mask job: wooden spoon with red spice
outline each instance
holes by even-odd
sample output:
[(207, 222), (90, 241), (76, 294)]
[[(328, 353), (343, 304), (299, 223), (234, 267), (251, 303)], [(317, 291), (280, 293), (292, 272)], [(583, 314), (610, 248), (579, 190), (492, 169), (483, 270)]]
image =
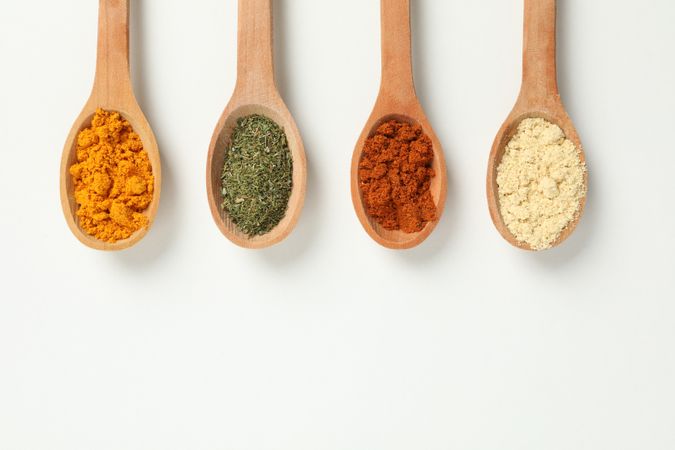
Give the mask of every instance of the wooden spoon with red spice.
[[(105, 251), (126, 249), (140, 241), (145, 235), (152, 224), (158, 208), (161, 186), (161, 169), (159, 151), (154, 135), (134, 95), (131, 83), (129, 68), (129, 0), (99, 0), (98, 40), (96, 72), (92, 92), (82, 111), (70, 131), (63, 150), (60, 171), (60, 191), (62, 208), (67, 222), (75, 237), (88, 247)], [(131, 125), (140, 138), (151, 162), (154, 179), (153, 199), (144, 214), (148, 217), (148, 226), (140, 229), (128, 238), (111, 243), (101, 241), (83, 231), (78, 224), (77, 211), (78, 205), (74, 198), (73, 180), (68, 169), (77, 161), (77, 135), (85, 128), (89, 126), (97, 108), (119, 112)]]
[[(381, 0), (381, 35), (382, 69), (380, 90), (376, 103), (355, 147), (352, 160), (351, 173), (351, 189), (352, 199), (357, 216), (367, 233), (378, 243), (391, 249), (407, 249), (417, 246), (427, 238), (436, 226), (443, 212), (446, 195), (447, 183), (446, 169), (441, 145), (427, 119), (415, 92), (411, 54), (410, 12), (409, 0)], [(430, 190), (436, 207), (435, 220), (428, 222), (420, 232), (406, 233), (400, 230), (387, 230), (367, 214), (359, 184), (359, 165), (366, 140), (373, 135), (381, 124), (392, 119), (421, 126), (423, 131), (432, 141), (434, 155), (432, 165), (435, 175), (431, 180)]]

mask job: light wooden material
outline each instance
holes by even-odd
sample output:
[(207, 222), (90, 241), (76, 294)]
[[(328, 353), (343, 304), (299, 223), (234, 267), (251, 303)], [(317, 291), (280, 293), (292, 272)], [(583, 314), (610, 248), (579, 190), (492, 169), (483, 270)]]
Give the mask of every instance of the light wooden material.
[[(532, 250), (529, 244), (517, 241), (505, 224), (500, 213), (498, 187), (496, 182), (497, 170), (503, 156), (506, 146), (516, 132), (519, 124), (525, 118), (540, 117), (558, 125), (579, 150), (582, 163), (586, 161), (579, 137), (562, 103), (558, 90), (556, 64), (556, 0), (525, 0), (523, 63), (523, 76), (520, 94), (513, 109), (496, 136), (489, 159), (487, 177), (487, 197), (491, 218), (500, 234), (511, 244), (521, 249)], [(551, 246), (556, 246), (563, 242), (574, 230), (584, 209), (586, 197), (581, 200), (578, 215), (563, 231)], [(583, 180), (587, 186), (587, 174)]]
[[(91, 95), (73, 126), (66, 141), (62, 156), (60, 172), (60, 188), (62, 208), (67, 222), (74, 235), (85, 245), (98, 250), (121, 250), (131, 247), (142, 239), (152, 224), (158, 207), (161, 188), (161, 168), (159, 152), (154, 135), (134, 96), (129, 73), (129, 45), (128, 28), (129, 0), (99, 0), (99, 13), (97, 59), (95, 79)], [(95, 112), (98, 107), (108, 110), (116, 111), (129, 121), (135, 132), (139, 134), (152, 166), (154, 181), (154, 194), (152, 202), (144, 213), (149, 219), (148, 226), (136, 232), (129, 238), (112, 243), (103, 242), (88, 234), (79, 227), (76, 213), (78, 206), (74, 198), (74, 189), (72, 177), (69, 172), (70, 166), (76, 162), (76, 143), (79, 132), (90, 125)]]
[[(303, 206), (306, 189), (306, 159), (302, 140), (294, 120), (283, 101), (276, 87), (274, 75), (273, 54), (272, 7), (271, 0), (238, 0), (238, 48), (237, 79), (234, 92), (215, 129), (209, 148), (206, 173), (208, 201), (213, 218), (221, 232), (234, 243), (245, 248), (264, 248), (279, 243), (289, 235), (297, 223)], [(292, 190), (285, 217), (269, 232), (263, 235), (251, 237), (240, 231), (232, 222), (221, 206), (222, 200), (221, 174), (231, 134), (239, 118), (251, 114), (261, 114), (273, 120), (283, 128), (286, 134), (293, 161)]]
[[(381, 0), (381, 33), (382, 69), (380, 90), (374, 107), (356, 145), (353, 155), (351, 169), (351, 196), (357, 216), (367, 233), (378, 243), (391, 249), (405, 249), (417, 246), (430, 235), (442, 215), (446, 198), (447, 180), (445, 163), (441, 145), (425, 115), (421, 105), (416, 95), (413, 78), (411, 51), (410, 13), (409, 0)], [(433, 165), (435, 176), (432, 180), (430, 190), (436, 206), (437, 219), (429, 223), (418, 233), (408, 233), (398, 230), (386, 230), (366, 213), (359, 185), (358, 167), (361, 159), (363, 146), (368, 138), (375, 134), (376, 129), (384, 122), (392, 119), (421, 125), (423, 131), (432, 141), (434, 154)]]

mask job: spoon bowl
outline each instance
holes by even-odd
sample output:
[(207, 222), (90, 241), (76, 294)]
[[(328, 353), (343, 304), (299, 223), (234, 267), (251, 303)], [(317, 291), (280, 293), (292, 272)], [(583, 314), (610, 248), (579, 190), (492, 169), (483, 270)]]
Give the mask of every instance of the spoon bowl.
[[(556, 0), (525, 0), (524, 42), (523, 59), (523, 79), (520, 94), (513, 109), (498, 132), (493, 144), (488, 163), (486, 187), (489, 211), (495, 227), (505, 240), (515, 247), (525, 250), (533, 250), (529, 244), (518, 240), (507, 227), (501, 214), (497, 181), (497, 169), (501, 163), (507, 145), (514, 136), (521, 121), (527, 118), (541, 118), (559, 126), (567, 139), (573, 143), (579, 152), (580, 161), (585, 165), (585, 155), (577, 132), (564, 107), (558, 91), (556, 61)], [(585, 208), (586, 196), (581, 198), (576, 216), (562, 231), (558, 237), (551, 243), (551, 248), (559, 245), (573, 233)], [(584, 172), (584, 186), (588, 186), (587, 172)]]
[[(382, 44), (382, 77), (379, 95), (369, 118), (358, 140), (353, 153), (351, 167), (351, 197), (358, 218), (368, 235), (382, 246), (393, 249), (408, 249), (419, 245), (431, 234), (442, 215), (445, 203), (447, 187), (447, 179), (445, 162), (441, 145), (428, 120), (416, 95), (413, 80), (411, 54), (410, 9), (409, 0), (381, 0)], [(436, 207), (436, 219), (428, 222), (421, 231), (414, 233), (406, 233), (400, 230), (388, 230), (383, 227), (367, 213), (363, 200), (359, 183), (359, 166), (366, 140), (374, 135), (378, 127), (383, 123), (392, 119), (414, 125), (419, 125), (432, 142), (434, 158), (431, 165), (436, 175), (431, 179), (430, 191)]]
[[(133, 246), (143, 238), (154, 221), (159, 203), (161, 187), (161, 165), (158, 147), (153, 133), (133, 93), (129, 73), (128, 50), (128, 26), (129, 0), (100, 0), (96, 74), (92, 92), (82, 111), (76, 120), (66, 140), (62, 154), (60, 170), (60, 194), (62, 207), (67, 224), (77, 239), (90, 248), (107, 251), (122, 250)], [(148, 226), (138, 230), (128, 238), (111, 243), (102, 241), (81, 230), (77, 216), (78, 205), (75, 200), (73, 181), (68, 169), (77, 161), (77, 138), (79, 133), (89, 126), (97, 108), (119, 112), (131, 125), (134, 130), (140, 137), (151, 164), (154, 178), (153, 199), (144, 213), (149, 219)]]
[[(234, 243), (242, 247), (255, 249), (268, 247), (282, 241), (291, 233), (299, 218), (304, 200), (306, 188), (306, 163), (302, 140), (292, 117), (279, 98), (277, 104), (230, 104), (224, 112), (214, 132), (210, 146), (207, 167), (207, 191), (210, 209), (215, 222), (223, 234)], [(287, 211), (284, 217), (274, 228), (264, 235), (249, 236), (239, 230), (222, 207), (221, 180), (221, 175), (232, 132), (236, 125), (238, 119), (253, 114), (264, 115), (278, 124), (285, 131), (293, 163), (293, 171), (292, 178), (293, 188), (288, 202)]]
[[(445, 202), (447, 181), (445, 163), (440, 143), (419, 105), (415, 112), (408, 109), (408, 113), (414, 112), (417, 116), (404, 115), (393, 112), (387, 113), (376, 107), (366, 125), (357, 143), (352, 157), (351, 174), (351, 192), (353, 204), (358, 218), (368, 235), (382, 246), (393, 249), (408, 249), (417, 246), (431, 234), (443, 212)], [(436, 220), (428, 222), (421, 231), (414, 233), (407, 233), (400, 230), (388, 230), (383, 227), (367, 213), (360, 190), (359, 181), (359, 165), (366, 140), (374, 135), (379, 126), (392, 119), (397, 121), (421, 126), (422, 130), (432, 141), (434, 156), (432, 165), (435, 175), (431, 180), (430, 191), (436, 206)]]

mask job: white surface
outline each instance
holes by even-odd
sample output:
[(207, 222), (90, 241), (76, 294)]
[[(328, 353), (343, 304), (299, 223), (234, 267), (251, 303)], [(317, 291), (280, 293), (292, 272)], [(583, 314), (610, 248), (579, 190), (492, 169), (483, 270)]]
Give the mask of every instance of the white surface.
[(132, 1), (132, 68), (137, 95), (161, 146), (164, 180), (161, 204), (155, 227), (138, 247), (120, 254), (97, 253), (78, 244), (63, 221), (58, 194), (59, 157), (66, 135), (90, 91), (94, 68), (97, 12), (96, 1), (4, 2), (0, 16), (0, 140), (2, 144), (0, 230), (5, 241), (0, 257), (0, 450), (390, 449), (635, 449), (668, 450), (675, 448), (675, 218), (673, 207), (675, 100), (675, 3), (669, 1), (561, 0), (559, 8), (559, 62), (561, 93), (586, 147), (591, 179), (588, 209), (576, 233), (562, 248), (539, 254), (519, 252), (502, 241), (489, 220), (484, 191), (486, 163), (493, 137), (514, 102), (519, 87), (522, 1), (416, 1), (413, 9), (415, 68), (419, 94), (446, 152), (450, 182), (446, 214), (432, 237), (416, 251), (397, 253), (380, 248), (369, 239), (354, 215), (349, 194), (349, 166), (352, 149), (376, 97), (379, 79), (379, 13), (377, 1), (279, 0), (276, 9), (278, 83), (303, 135), (310, 164), (307, 203), (297, 230), (286, 243), (262, 253), (240, 250), (220, 235), (210, 216), (205, 193), (205, 158), (212, 130), (231, 93), (235, 79), (236, 1)]

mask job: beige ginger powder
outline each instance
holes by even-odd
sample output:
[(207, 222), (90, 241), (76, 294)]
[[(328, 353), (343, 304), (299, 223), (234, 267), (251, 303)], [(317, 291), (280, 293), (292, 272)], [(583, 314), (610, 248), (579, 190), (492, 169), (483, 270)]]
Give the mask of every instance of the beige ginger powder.
[(586, 166), (581, 162), (579, 151), (571, 141), (567, 139), (560, 127), (541, 118), (527, 118), (520, 122), (516, 133), (508, 143), (501, 161), (497, 169), (497, 182), (501, 215), (506, 226), (518, 241), (527, 243), (534, 250), (548, 249), (565, 228), (578, 214), (581, 200), (586, 194), (585, 176)]

